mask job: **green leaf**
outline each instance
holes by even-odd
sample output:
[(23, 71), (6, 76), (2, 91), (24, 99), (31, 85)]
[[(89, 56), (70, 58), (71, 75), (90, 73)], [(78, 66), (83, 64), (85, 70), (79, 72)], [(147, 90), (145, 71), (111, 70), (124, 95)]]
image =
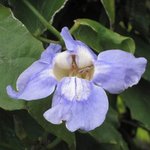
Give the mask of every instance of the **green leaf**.
[(141, 150), (148, 150), (150, 146), (150, 132), (147, 131), (142, 128), (137, 128), (136, 135), (134, 139), (134, 142), (137, 147)]
[(84, 42), (93, 49), (97, 52), (104, 51), (102, 50), (115, 49), (121, 49), (130, 52), (134, 53), (135, 49), (135, 45), (133, 39), (131, 38), (120, 35), (119, 34), (112, 31), (103, 26), (99, 23), (95, 21), (87, 19), (77, 19), (75, 22), (74, 26), (72, 27), (71, 31), (75, 37), (76, 38)]
[(3, 150), (23, 150), (24, 148), (24, 147), (21, 143), (19, 139), (17, 137), (14, 130), (13, 123), (13, 116), (12, 116), (7, 112), (3, 111), (5, 110), (0, 109), (0, 119), (1, 117), (0, 126), (0, 149)]
[(108, 113), (106, 117), (106, 121), (111, 123), (112, 125), (113, 123), (113, 127), (114, 125), (117, 129), (119, 126), (118, 114), (115, 109), (113, 109), (110, 105), (109, 108)]
[(149, 91), (150, 87), (148, 83), (143, 82), (138, 85), (127, 90), (120, 95), (123, 100), (128, 108), (130, 109), (131, 115), (133, 119), (135, 119), (144, 124), (144, 128), (145, 127), (150, 130), (150, 116), (149, 118), (150, 110), (150, 105), (149, 101), (150, 97), (150, 93)]
[(36, 120), (46, 131), (51, 133), (55, 135), (59, 138), (63, 140), (68, 143), (68, 144), (70, 148), (70, 149), (74, 149), (75, 147), (75, 137), (74, 133), (69, 132), (64, 125), (65, 124), (58, 125), (54, 125), (44, 119), (43, 114), (46, 110), (50, 109), (51, 106), (50, 103), (51, 100), (50, 97), (49, 98), (41, 100), (30, 102), (29, 102), (27, 106), (28, 106), (28, 110), (31, 115), (35, 120), (36, 118)]
[(150, 145), (150, 133), (144, 129), (139, 127), (138, 129), (137, 127), (136, 138), (137, 142), (140, 141), (147, 143), (149, 143)]
[[(126, 144), (121, 135), (117, 129), (119, 125), (118, 119), (117, 118), (117, 114), (114, 109), (110, 107), (109, 111), (107, 115), (106, 119), (102, 125), (94, 130), (90, 132), (90, 135), (98, 141), (99, 143), (103, 144), (107, 144), (107, 146), (109, 146), (110, 149), (110, 146), (112, 150), (128, 150), (127, 144)], [(105, 147), (106, 147), (106, 146), (102, 145)], [(108, 149), (108, 148), (105, 148), (107, 149)]]
[[(118, 131), (111, 123), (105, 122), (104, 123), (104, 124), (96, 129), (90, 133), (92, 137), (96, 139), (98, 142), (107, 144), (111, 144), (116, 147), (120, 150), (128, 150), (127, 144), (126, 144), (121, 135)], [(117, 148), (113, 149), (116, 150), (116, 149)]]
[(113, 24), (115, 21), (115, 1), (113, 0), (101, 0), (101, 4), (102, 3), (109, 18), (110, 22), (110, 24)]
[(0, 87), (0, 107), (1, 107), (8, 110), (21, 109), (25, 107), (25, 102), (20, 100), (14, 100), (8, 97), (7, 93), (6, 92), (6, 86), (10, 84), (11, 85), (15, 86), (16, 80), (21, 72), (34, 61), (40, 56), (41, 51), (43, 48), (42, 43), (41, 43), (32, 37), (31, 35), (22, 23), (15, 18), (11, 12), (10, 9), (4, 7), (4, 6), (0, 5), (0, 57), (0, 76), (1, 80)]
[[(14, 8), (14, 13), (16, 17), (22, 21), (31, 32), (37, 34), (43, 32), (44, 29), (45, 31), (45, 28), (41, 23), (39, 20), (33, 13), (22, 1), (23, 0), (9, 0), (13, 6)], [(40, 0), (30, 0), (29, 2), (38, 10), (45, 19), (51, 23), (53, 22), (53, 19), (56, 13), (60, 11), (65, 5), (68, 0), (44, 0), (44, 2)]]
[(21, 110), (13, 112), (13, 116), (14, 124), (15, 132), (17, 136), (20, 140), (24, 140), (25, 142), (25, 139), (28, 143), (28, 141), (31, 142), (27, 144), (35, 143), (33, 142), (37, 140), (42, 136), (43, 136), (44, 131), (42, 127), (33, 119), (27, 111), (23, 110)]

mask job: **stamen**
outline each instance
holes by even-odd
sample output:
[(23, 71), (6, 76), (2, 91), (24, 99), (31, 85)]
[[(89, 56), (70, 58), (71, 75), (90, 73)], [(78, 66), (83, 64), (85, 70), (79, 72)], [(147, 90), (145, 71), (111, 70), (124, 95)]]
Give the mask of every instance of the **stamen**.
[(89, 66), (79, 69), (79, 73), (82, 73), (80, 74), (87, 72), (92, 69), (93, 69), (93, 65)]
[(72, 64), (70, 72), (69, 71), (69, 76), (76, 76), (76, 75), (78, 71), (78, 67), (76, 63), (75, 58), (77, 56), (73, 55), (72, 56)]
[(76, 62), (76, 55), (72, 55), (71, 58), (72, 56), (72, 63), (71, 68), (69, 72), (69, 77), (76, 76), (76, 77), (85, 79), (90, 80), (92, 76), (94, 68), (94, 66), (93, 65), (87, 66), (83, 68), (79, 68)]

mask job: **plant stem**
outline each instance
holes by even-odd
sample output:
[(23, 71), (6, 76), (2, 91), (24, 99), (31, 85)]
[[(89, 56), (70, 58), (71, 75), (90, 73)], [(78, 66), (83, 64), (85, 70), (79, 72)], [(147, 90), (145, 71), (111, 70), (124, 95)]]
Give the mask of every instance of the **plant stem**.
[(56, 139), (51, 143), (47, 145), (47, 147), (49, 150), (53, 148), (61, 142), (61, 140), (62, 139), (58, 138)]
[(71, 29), (70, 30), (71, 35), (79, 26), (79, 25), (76, 21), (75, 19), (74, 23), (75, 22)]
[(44, 37), (38, 36), (40, 37), (36, 37), (37, 39), (45, 43), (52, 43), (59, 44), (61, 42), (57, 41), (51, 40)]
[(40, 21), (52, 34), (56, 36), (61, 43), (63, 43), (63, 41), (60, 35), (59, 31), (57, 31), (44, 17), (38, 12), (39, 11), (35, 9), (35, 7), (30, 4), (31, 3), (26, 0), (23, 0), (24, 4), (31, 10)]

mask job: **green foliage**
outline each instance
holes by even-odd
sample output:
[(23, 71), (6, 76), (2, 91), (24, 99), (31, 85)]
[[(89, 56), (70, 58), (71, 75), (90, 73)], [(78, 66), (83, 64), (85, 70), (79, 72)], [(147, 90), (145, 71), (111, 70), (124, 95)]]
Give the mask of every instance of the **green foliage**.
[(13, 120), (12, 116), (7, 112), (6, 114), (4, 111), (0, 110), (0, 119), (1, 117), (0, 126), (0, 149), (5, 150), (23, 150), (23, 148), (21, 144), (21, 143), (17, 137), (13, 128)]
[[(101, 7), (99, 0), (95, 1), (91, 0), (47, 0), (43, 1), (37, 0), (28, 0), (47, 21), (51, 25), (55, 25), (58, 30), (65, 26), (71, 27), (71, 32), (75, 38), (85, 43), (97, 53), (109, 49), (121, 49), (133, 53), (137, 56), (147, 58), (148, 62), (147, 69), (138, 85), (127, 90), (120, 95), (110, 96), (109, 99), (110, 107), (105, 122), (99, 127), (92, 131), (86, 133), (82, 131), (78, 131), (73, 134), (66, 129), (65, 124), (58, 125), (54, 125), (46, 121), (42, 114), (51, 107), (51, 96), (45, 99), (30, 102), (26, 102), (22, 100), (14, 100), (8, 97), (6, 93), (6, 86), (10, 84), (15, 89), (16, 85), (16, 81), (21, 72), (23, 71), (35, 61), (39, 58), (42, 51), (47, 45), (54, 38), (47, 28), (28, 6), (21, 0), (0, 0), (0, 86), (0, 113), (0, 150), (26, 150), (30, 149), (37, 150), (46, 150), (50, 149), (61, 150), (85, 150), (111, 150), (149, 150), (150, 140), (150, 91), (149, 93), (150, 85), (150, 53), (149, 49), (150, 45), (150, 4), (149, 0), (128, 0), (124, 1), (120, 0), (101, 0)], [(73, 19), (76, 22), (73, 24)], [(94, 9), (94, 13), (91, 11)]]
[[(16, 16), (18, 18), (24, 23), (29, 30), (30, 31), (35, 34), (39, 34), (42, 33), (45, 28), (39, 20), (32, 12), (23, 2), (23, 0), (9, 0), (11, 4), (15, 11), (14, 12), (14, 13)], [(58, 12), (63, 8), (65, 4), (68, 0), (44, 0), (44, 2), (40, 0), (30, 0), (31, 4), (38, 10), (45, 19), (51, 23), (52, 23), (55, 15)]]
[(108, 16), (110, 21), (110, 25), (112, 25), (115, 21), (115, 0), (101, 0), (101, 2), (103, 5)]
[(69, 146), (69, 147), (73, 149), (75, 146), (75, 137), (74, 133), (69, 132), (65, 127), (64, 124), (58, 125), (54, 125), (46, 121), (43, 116), (43, 113), (51, 107), (50, 102), (50, 98), (45, 99), (47, 100), (40, 100), (33, 102), (29, 102), (27, 106), (29, 112), (37, 121), (46, 131), (51, 133), (55, 135), (61, 139), (67, 142)]
[(95, 21), (87, 19), (80, 19), (76, 20), (74, 25), (71, 30), (74, 36), (78, 39), (84, 42), (93, 49), (97, 52), (104, 51), (102, 50), (115, 49), (122, 49), (126, 51), (128, 51), (134, 53), (135, 47), (134, 40), (133, 42), (132, 38), (127, 37), (120, 35), (119, 34), (112, 31), (103, 26), (99, 23)]
[[(106, 121), (104, 122), (102, 126), (99, 127), (93, 131), (90, 132), (90, 135), (94, 138), (100, 143), (105, 144), (107, 143), (108, 145), (112, 145), (111, 148), (113, 150), (119, 149), (124, 150), (128, 150), (127, 144), (126, 143), (123, 139), (120, 133), (119, 133), (117, 128), (119, 127), (119, 121), (118, 123), (117, 113), (114, 109), (110, 107), (109, 111), (107, 115)], [(109, 133), (108, 131), (109, 129)]]
[(128, 108), (129, 107), (130, 109), (132, 118), (137, 120), (141, 122), (149, 131), (150, 129), (150, 118), (149, 120), (150, 108), (149, 110), (150, 106), (149, 100), (150, 98), (150, 91), (149, 93), (150, 86), (145, 83), (141, 83), (143, 84), (130, 88), (132, 89), (129, 89), (121, 94), (121, 97), (124, 101)]
[(15, 87), (16, 80), (21, 72), (31, 64), (36, 59), (40, 56), (41, 51), (43, 48), (41, 43), (31, 36), (31, 35), (22, 23), (14, 17), (10, 9), (4, 7), (4, 6), (0, 5), (0, 75), (1, 81), (0, 92), (1, 90), (0, 99), (0, 107), (1, 107), (7, 110), (21, 109), (25, 107), (25, 102), (20, 100), (19, 101), (15, 101), (8, 97), (6, 93), (6, 86), (10, 84), (14, 86)]

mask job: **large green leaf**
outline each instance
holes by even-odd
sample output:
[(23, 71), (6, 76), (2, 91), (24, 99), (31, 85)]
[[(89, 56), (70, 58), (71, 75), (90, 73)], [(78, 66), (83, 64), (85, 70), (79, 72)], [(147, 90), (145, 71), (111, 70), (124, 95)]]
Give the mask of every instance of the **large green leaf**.
[(65, 124), (58, 125), (54, 125), (45, 120), (43, 116), (43, 113), (51, 107), (50, 102), (51, 104), (51, 99), (49, 96), (49, 98), (41, 100), (30, 102), (29, 102), (27, 106), (28, 106), (28, 110), (29, 112), (37, 121), (46, 131), (51, 133), (55, 135), (63, 140), (67, 142), (70, 148), (70, 149), (74, 149), (75, 147), (75, 137), (74, 133), (69, 132), (64, 125)]
[(98, 52), (103, 51), (101, 50), (116, 49), (120, 49), (134, 53), (135, 49), (135, 45), (133, 39), (131, 38), (120, 35), (119, 34), (112, 31), (103, 26), (99, 23), (95, 21), (87, 19), (77, 19), (75, 22), (75, 23), (71, 30), (74, 36), (78, 39), (84, 42), (88, 45), (93, 49)]
[(42, 44), (31, 36), (31, 35), (27, 30), (22, 23), (15, 18), (11, 12), (10, 9), (4, 7), (4, 6), (0, 5), (0, 79), (1, 77), (0, 86), (0, 107), (5, 108), (3, 109), (11, 110), (24, 108), (25, 104), (25, 102), (20, 100), (13, 100), (7, 96), (6, 91), (6, 87), (9, 83), (10, 84), (15, 86), (16, 80), (20, 73), (36, 59), (34, 58), (38, 58), (43, 48)]
[[(94, 138), (99, 142), (102, 144), (107, 144), (107, 147), (108, 146), (113, 150), (128, 150), (127, 144), (126, 144), (121, 135), (117, 129), (119, 125), (118, 118), (117, 119), (117, 114), (114, 109), (110, 107), (105, 121), (101, 126), (90, 132), (90, 135)], [(106, 145), (103, 145), (103, 147), (106, 147), (107, 150), (107, 148)]]
[(102, 3), (109, 18), (110, 22), (110, 24), (113, 24), (115, 20), (115, 0), (101, 0), (101, 4)]
[[(22, 1), (23, 0), (9, 0), (13, 6), (14, 9), (13, 9), (15, 16), (21, 20), (31, 32), (35, 33), (36, 32), (42, 32), (45, 28), (41, 23), (39, 20), (33, 13)], [(28, 0), (40, 13), (46, 20), (51, 22), (51, 24), (56, 13), (60, 11), (64, 6), (65, 4), (68, 0), (43, 0), (45, 1), (39, 0)]]
[(150, 116), (149, 118), (150, 110), (150, 101), (149, 103), (150, 97), (150, 93), (149, 91), (150, 87), (148, 83), (144, 82), (143, 84), (143, 82), (141, 83), (137, 86), (133, 87), (132, 88), (127, 90), (121, 94), (121, 98), (122, 98), (126, 105), (130, 110), (132, 118), (135, 119), (144, 124), (145, 127), (150, 130)]

